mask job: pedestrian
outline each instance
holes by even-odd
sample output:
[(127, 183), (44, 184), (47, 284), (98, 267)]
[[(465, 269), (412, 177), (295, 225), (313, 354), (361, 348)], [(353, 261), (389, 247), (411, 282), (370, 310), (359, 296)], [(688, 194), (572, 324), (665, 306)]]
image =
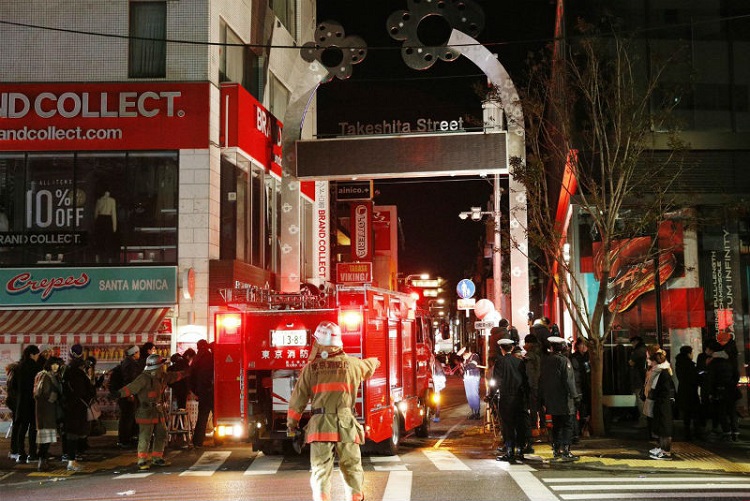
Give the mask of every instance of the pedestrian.
[(708, 386), (710, 401), (722, 433), (721, 438), (727, 440), (738, 441), (738, 427), (736, 403), (739, 397), (737, 386), (739, 375), (737, 368), (730, 361), (730, 356), (718, 341), (713, 340), (708, 343), (708, 351), (711, 356), (710, 361), (707, 365), (708, 369)]
[(508, 330), (509, 323), (507, 319), (501, 319), (499, 322), (497, 327), (493, 327), (490, 331), (490, 335), (488, 343), (489, 348), (488, 355), (488, 369), (491, 373), (493, 365), (497, 357), (501, 355), (498, 343), (498, 341), (504, 338), (510, 338)]
[(194, 447), (202, 447), (205, 439), (208, 417), (213, 409), (214, 397), (214, 364), (213, 353), (209, 347), (209, 343), (205, 340), (199, 340), (197, 344), (198, 351), (191, 365), (190, 382), (191, 390), (198, 400), (198, 411), (193, 436), (193, 443)]
[(638, 414), (638, 419), (637, 428), (645, 428), (647, 425), (647, 421), (643, 411), (643, 391), (647, 367), (647, 350), (642, 338), (636, 335), (630, 338), (630, 342), (632, 347), (628, 360), (628, 371), (631, 390), (634, 395)]
[[(37, 345), (32, 344), (24, 348), (21, 359), (13, 377), (14, 393), (16, 397), (16, 403), (14, 411), (14, 421), (12, 427), (12, 444), (15, 444), (17, 456), (16, 463), (37, 462), (36, 428), (34, 386), (35, 377), (40, 369), (37, 362), (40, 356), (40, 351)], [(29, 455), (26, 454), (25, 441), (28, 433), (28, 446)]]
[[(190, 391), (189, 386), (189, 378), (184, 378), (175, 382), (174, 382), (169, 385), (172, 391), (172, 397), (171, 402), (172, 410), (186, 409), (188, 395)], [(169, 372), (187, 371), (189, 367), (188, 361), (179, 353), (175, 353), (170, 358), (171, 363), (167, 370)]]
[(524, 337), (525, 363), (525, 370), (528, 382), (527, 405), (528, 410), (527, 417), (527, 421), (526, 444), (523, 452), (530, 454), (534, 452), (533, 445), (534, 435), (540, 434), (540, 418), (541, 412), (539, 386), (541, 358), (541, 347), (535, 335), (531, 334)]
[(693, 348), (689, 345), (680, 346), (679, 354), (675, 357), (675, 371), (678, 382), (677, 397), (677, 407), (679, 410), (679, 415), (683, 422), (685, 440), (690, 441), (693, 437), (693, 432), (700, 433), (697, 425), (700, 409), (700, 403), (698, 389), (698, 372), (695, 364), (692, 359), (693, 355)]
[(79, 458), (79, 440), (87, 438), (90, 428), (90, 424), (87, 418), (88, 406), (95, 396), (95, 389), (86, 373), (85, 364), (83, 357), (83, 348), (80, 344), (76, 344), (71, 347), (69, 354), (70, 359), (62, 374), (64, 422), (63, 428), (64, 442), (64, 456), (67, 460), (67, 471), (79, 471), (83, 468), (78, 462)]
[(11, 438), (10, 449), (7, 457), (15, 462), (19, 458), (17, 438), (15, 433), (13, 433), (13, 425), (16, 421), (15, 412), (18, 400), (18, 392), (15, 379), (17, 374), (17, 370), (20, 365), (20, 361), (15, 361), (8, 364), (5, 369), (6, 373), (6, 396), (5, 405), (10, 410), (11, 418)]
[(58, 423), (63, 417), (62, 401), (63, 397), (62, 383), (59, 376), (59, 369), (64, 364), (63, 360), (52, 355), (47, 360), (42, 371), (37, 374), (34, 390), (38, 452), (38, 471), (49, 471), (51, 468), (49, 464), (49, 450), (52, 443), (56, 443), (58, 439)]
[(474, 420), (480, 420), (480, 406), (479, 387), (481, 374), (480, 369), (480, 361), (479, 356), (466, 346), (459, 350), (458, 355), (462, 358), (463, 380), (467, 401), (471, 411), (467, 419)]
[(530, 327), (530, 334), (533, 334), (539, 342), (542, 353), (548, 353), (551, 349), (548, 339), (551, 335), (548, 325), (549, 320), (544, 316), (533, 321)]
[(524, 459), (523, 452), (526, 442), (526, 398), (528, 385), (523, 361), (512, 354), (514, 347), (512, 339), (500, 339), (498, 343), (500, 351), (494, 365), (492, 376), (499, 394), (498, 408), (501, 422), (504, 446), (496, 452), (503, 453), (495, 458), (499, 461), (513, 462)]
[[(139, 432), (135, 418), (137, 402), (134, 395), (116, 398), (119, 413), (117, 446), (122, 449), (130, 449), (136, 446)], [(132, 345), (125, 351), (125, 355), (119, 364), (111, 372), (108, 387), (110, 394), (117, 394), (125, 386), (133, 382), (142, 370), (140, 362), (140, 350), (137, 345)]]
[(331, 477), (334, 464), (334, 451), (338, 455), (340, 472), (344, 482), (347, 500), (360, 501), (364, 499), (363, 487), (364, 475), (362, 466), (360, 446), (365, 440), (364, 430), (354, 414), (357, 393), (363, 380), (373, 376), (380, 363), (376, 358), (361, 359), (350, 357), (344, 352), (341, 331), (338, 325), (327, 320), (319, 324), (314, 333), (314, 342), (309, 361), (303, 368), (292, 392), (287, 417), (287, 426), (289, 434), (295, 434), (307, 404), (311, 403), (311, 416), (305, 428), (306, 443), (310, 444), (311, 482), (314, 501), (330, 501)]
[(433, 384), (433, 400), (435, 411), (434, 410), (433, 422), (439, 422), (440, 420), (441, 393), (446, 386), (447, 379), (443, 369), (442, 363), (433, 355), (431, 355), (432, 378)]
[(118, 391), (117, 396), (121, 398), (133, 396), (137, 397), (136, 421), (139, 426), (139, 437), (137, 455), (137, 465), (140, 470), (147, 470), (152, 466), (165, 466), (169, 464), (163, 459), (167, 435), (166, 414), (162, 401), (164, 392), (168, 384), (188, 376), (187, 371), (173, 372), (165, 372), (166, 359), (156, 354), (151, 354), (147, 359), (143, 371), (130, 383)]
[(565, 461), (574, 461), (580, 459), (571, 453), (570, 449), (572, 441), (572, 416), (574, 415), (577, 402), (580, 398), (576, 391), (574, 374), (571, 362), (565, 354), (566, 344), (565, 340), (558, 336), (549, 336), (547, 340), (551, 348), (552, 352), (542, 356), (540, 376), (540, 390), (542, 404), (548, 414), (552, 415), (553, 453), (553, 458)]
[(658, 348), (650, 358), (655, 362), (648, 380), (649, 384), (646, 390), (648, 399), (653, 401), (653, 411), (650, 431), (658, 437), (659, 447), (649, 450), (650, 458), (660, 460), (672, 460), (671, 450), (673, 431), (673, 405), (675, 401), (675, 386), (672, 378), (673, 372), (664, 350)]
[(706, 343), (702, 351), (696, 358), (696, 369), (698, 373), (698, 387), (700, 402), (700, 407), (697, 425), (699, 433), (705, 436), (709, 418), (711, 422), (712, 432), (719, 433), (719, 423), (716, 417), (710, 401), (710, 395), (708, 383), (708, 365), (712, 358), (710, 354), (709, 343)]
[(591, 380), (590, 375), (591, 369), (587, 343), (585, 337), (579, 336), (574, 343), (575, 350), (570, 356), (572, 366), (573, 366), (577, 390), (581, 396), (581, 400), (576, 409), (576, 427), (573, 442), (577, 444), (579, 437), (588, 435), (588, 425), (590, 417), (591, 401)]

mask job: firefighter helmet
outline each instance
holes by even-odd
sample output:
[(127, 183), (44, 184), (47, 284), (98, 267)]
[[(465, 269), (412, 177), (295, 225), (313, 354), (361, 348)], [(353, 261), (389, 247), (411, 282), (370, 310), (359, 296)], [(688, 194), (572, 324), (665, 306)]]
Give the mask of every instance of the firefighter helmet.
[(335, 323), (330, 321), (322, 321), (315, 330), (314, 336), (315, 340), (322, 346), (332, 346), (342, 348), (343, 344), (340, 327)]
[(164, 358), (157, 354), (153, 354), (148, 356), (144, 369), (147, 371), (154, 370), (162, 366), (168, 359)]

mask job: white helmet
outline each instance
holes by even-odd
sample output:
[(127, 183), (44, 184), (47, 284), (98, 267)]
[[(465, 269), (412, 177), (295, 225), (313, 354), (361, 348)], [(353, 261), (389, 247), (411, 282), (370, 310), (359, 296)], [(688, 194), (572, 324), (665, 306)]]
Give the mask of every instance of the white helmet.
[(332, 346), (342, 348), (343, 344), (340, 327), (335, 323), (330, 321), (324, 321), (319, 324), (314, 333), (315, 340), (322, 346)]

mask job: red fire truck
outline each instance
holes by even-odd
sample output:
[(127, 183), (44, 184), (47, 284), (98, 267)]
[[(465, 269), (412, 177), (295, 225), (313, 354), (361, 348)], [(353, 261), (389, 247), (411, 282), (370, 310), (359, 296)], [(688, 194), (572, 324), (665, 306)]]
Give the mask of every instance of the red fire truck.
[[(286, 452), (293, 441), (286, 435), (286, 417), (289, 400), (300, 370), (307, 361), (312, 345), (312, 333), (322, 320), (335, 321), (341, 326), (345, 352), (353, 357), (378, 357), (381, 364), (372, 378), (363, 383), (358, 393), (355, 412), (366, 431), (367, 441), (365, 448), (377, 453), (396, 454), (401, 437), (411, 433), (426, 437), (431, 419), (432, 377), (430, 368), (431, 340), (429, 319), (418, 312), (411, 297), (402, 293), (365, 286), (338, 286), (333, 293), (316, 297), (305, 294), (270, 294), (265, 309), (250, 308), (230, 301), (226, 310), (215, 313), (215, 395), (214, 410), (216, 425), (214, 435), (215, 441), (242, 440), (252, 442), (254, 448), (265, 453)], [(305, 415), (302, 421), (303, 427), (309, 415)]]

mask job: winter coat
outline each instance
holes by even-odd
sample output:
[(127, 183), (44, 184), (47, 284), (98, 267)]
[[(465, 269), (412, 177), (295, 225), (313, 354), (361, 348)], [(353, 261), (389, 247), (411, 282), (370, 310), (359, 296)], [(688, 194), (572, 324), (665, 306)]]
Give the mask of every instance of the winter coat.
[(684, 353), (679, 353), (675, 359), (675, 366), (676, 376), (679, 383), (677, 393), (677, 403), (683, 418), (697, 414), (700, 403), (698, 393), (698, 372), (695, 363)]
[(199, 401), (204, 400), (213, 401), (214, 389), (214, 366), (213, 353), (209, 350), (199, 350), (191, 364), (190, 385), (192, 392), (197, 396)]
[(320, 353), (303, 368), (291, 396), (287, 417), (287, 428), (296, 429), (307, 403), (311, 401), (312, 415), (305, 429), (307, 443), (325, 441), (363, 444), (365, 439), (364, 429), (355, 416), (353, 410), (362, 380), (371, 378), (381, 363), (375, 358), (361, 359), (349, 356), (341, 350), (328, 353), (328, 358), (323, 358)]
[(528, 389), (528, 383), (525, 369), (523, 361), (509, 353), (507, 354), (498, 356), (493, 368), (493, 378), (500, 393), (500, 401), (507, 399), (525, 399)]
[(673, 410), (672, 406), (675, 399), (675, 386), (672, 377), (672, 371), (669, 362), (656, 365), (651, 371), (649, 379), (649, 388), (647, 388), (647, 398), (654, 400), (653, 417), (652, 422), (652, 431), (660, 437), (671, 437), (673, 434)]
[(731, 401), (736, 400), (738, 375), (736, 367), (733, 367), (726, 352), (722, 351), (718, 351), (713, 353), (710, 360), (707, 365), (708, 371), (708, 376), (707, 387), (711, 400), (716, 401), (724, 400)]
[(64, 428), (66, 434), (73, 434), (83, 437), (88, 435), (90, 428), (90, 424), (87, 419), (87, 412), (88, 404), (95, 396), (95, 389), (86, 373), (83, 360), (79, 359), (74, 359), (69, 363), (64, 372), (63, 378), (64, 410)]
[(634, 347), (629, 357), (629, 373), (631, 390), (635, 393), (639, 392), (643, 387), (645, 381), (647, 366), (647, 352), (646, 345), (641, 342)]
[(39, 391), (35, 393), (36, 425), (37, 430), (46, 429), (56, 429), (58, 421), (62, 420), (63, 416), (62, 402), (63, 398), (62, 393), (63, 393), (62, 384), (56, 373), (49, 371), (42, 371), (43, 377)]
[(130, 356), (126, 356), (120, 363), (122, 372), (123, 380), (123, 384), (126, 385), (130, 383), (135, 380), (138, 375), (142, 372), (143, 368), (139, 361)]
[[(189, 377), (186, 377), (168, 385), (172, 390), (172, 398), (174, 402), (182, 402), (186, 401), (190, 390), (189, 387)], [(189, 365), (188, 361), (181, 357), (166, 370), (169, 372), (175, 372), (186, 371), (189, 369)]]
[(35, 402), (33, 394), (35, 377), (39, 370), (37, 362), (30, 358), (22, 361), (16, 369), (16, 373), (13, 379), (17, 398), (14, 416), (16, 420), (34, 422), (35, 410)]
[(154, 424), (165, 421), (166, 411), (164, 407), (162, 397), (167, 385), (188, 376), (186, 371), (174, 372), (165, 372), (160, 368), (152, 370), (145, 370), (133, 381), (118, 391), (119, 397), (124, 398), (136, 395), (138, 403), (135, 414), (135, 421), (139, 424)]
[(570, 361), (563, 353), (554, 353), (542, 356), (541, 365), (540, 384), (539, 388), (542, 404), (550, 415), (570, 415), (575, 413), (575, 400), (580, 398), (576, 390), (573, 369)]

